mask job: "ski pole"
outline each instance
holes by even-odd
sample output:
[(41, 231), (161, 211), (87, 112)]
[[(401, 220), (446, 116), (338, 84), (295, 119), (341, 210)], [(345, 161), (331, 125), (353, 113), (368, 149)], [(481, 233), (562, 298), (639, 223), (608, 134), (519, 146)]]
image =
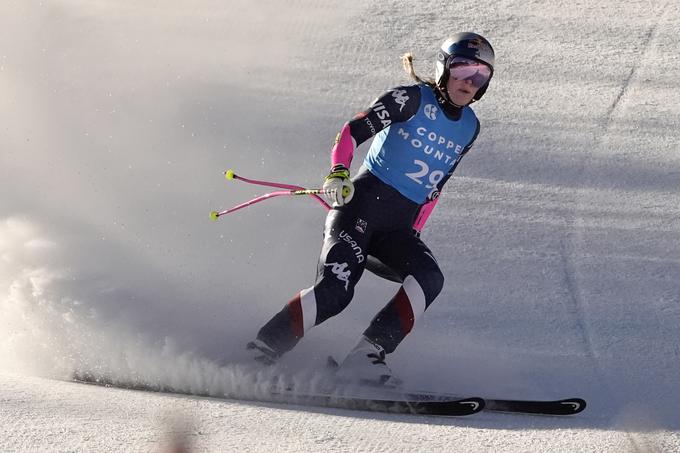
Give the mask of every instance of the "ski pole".
[(220, 216), (228, 214), (268, 199), (279, 196), (289, 196), (312, 195), (318, 196), (319, 195), (327, 194), (328, 191), (321, 189), (308, 189), (300, 188), (302, 189), (284, 190), (267, 193), (223, 211), (212, 211), (209, 217), (213, 220), (217, 220)]
[[(231, 169), (224, 172), (225, 178), (228, 180), (239, 180), (249, 184), (265, 186), (293, 190), (306, 190), (303, 186), (293, 185), (276, 182), (257, 180), (251, 179), (238, 175)], [(330, 205), (325, 200), (318, 195), (326, 194), (323, 192), (319, 192), (313, 193), (306, 194), (311, 196), (314, 198), (327, 210), (331, 209)]]
[[(273, 197), (282, 196), (289, 196), (310, 195), (319, 201), (322, 206), (327, 210), (331, 209), (330, 205), (318, 195), (330, 193), (322, 189), (306, 189), (300, 186), (284, 184), (282, 183), (249, 179), (236, 174), (231, 168), (224, 173), (226, 180), (239, 180), (251, 184), (286, 189), (265, 194), (223, 211), (214, 211), (210, 213), (210, 218), (216, 221), (220, 216), (225, 215)], [(403, 280), (398, 274), (375, 258), (369, 255), (367, 258), (366, 269), (381, 277), (402, 284)], [(347, 196), (344, 192), (343, 188), (343, 195)]]

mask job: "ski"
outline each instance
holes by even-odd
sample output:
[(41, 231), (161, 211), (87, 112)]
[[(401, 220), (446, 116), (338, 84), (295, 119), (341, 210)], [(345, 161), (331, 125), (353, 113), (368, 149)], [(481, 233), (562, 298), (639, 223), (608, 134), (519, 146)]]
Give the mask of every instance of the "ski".
[(586, 408), (586, 401), (579, 398), (572, 398), (552, 401), (526, 400), (489, 399), (478, 397), (463, 397), (444, 393), (420, 392), (409, 392), (381, 387), (357, 388), (358, 394), (335, 392), (321, 392), (307, 393), (299, 388), (297, 392), (291, 387), (274, 385), (267, 396), (255, 398), (243, 398), (197, 392), (191, 392), (166, 386), (140, 383), (124, 383), (100, 377), (96, 377), (88, 373), (75, 373), (71, 378), (75, 382), (127, 389), (162, 393), (181, 394), (222, 399), (238, 399), (321, 407), (399, 414), (442, 416), (464, 416), (476, 414), (483, 410), (498, 412), (561, 416), (578, 414)]
[[(462, 399), (425, 400), (411, 399), (381, 399), (357, 397), (322, 395), (309, 395), (300, 394), (281, 397), (280, 402), (313, 406), (329, 407), (342, 409), (416, 415), (443, 416), (464, 416), (476, 414), (485, 408), (485, 403), (483, 399), (475, 397)], [(279, 401), (279, 397), (272, 400)]]
[[(486, 411), (540, 415), (548, 415), (557, 416), (574, 415), (584, 411), (587, 405), (586, 401), (580, 398), (572, 398), (550, 401), (552, 400), (517, 400), (486, 398), (482, 398), (485, 402), (484, 410)], [(436, 393), (425, 391), (403, 393), (405, 398), (420, 401), (440, 401), (444, 399), (456, 399), (455, 395), (444, 393)]]
[[(587, 404), (586, 401), (580, 398), (573, 398), (558, 400), (514, 400), (502, 399), (482, 398), (485, 402), (484, 410), (486, 411), (540, 415), (549, 415), (556, 416), (575, 415), (585, 410)], [(405, 397), (411, 399), (419, 401), (436, 401), (448, 398), (454, 399), (455, 396), (447, 394), (439, 394), (427, 392), (417, 393), (406, 393)]]
[(519, 413), (545, 415), (554, 415), (558, 416), (578, 414), (586, 408), (587, 402), (580, 398), (570, 398), (566, 399), (553, 401), (527, 400), (485, 399), (486, 403), (485, 410), (489, 411)]
[[(586, 401), (580, 398), (573, 398), (550, 401), (542, 400), (518, 400), (483, 398), (476, 398), (484, 401), (483, 410), (498, 412), (561, 416), (578, 414), (586, 409)], [(440, 401), (454, 401), (460, 397), (446, 393), (437, 393), (426, 391), (408, 391), (393, 389), (391, 391), (396, 391), (402, 395), (404, 399), (420, 402), (420, 404), (431, 403), (433, 404)], [(338, 362), (330, 355), (327, 359), (327, 368), (332, 371), (337, 370), (339, 366)], [(374, 388), (380, 389), (380, 385)]]
[(306, 404), (360, 410), (399, 413), (446, 416), (461, 416), (474, 414), (483, 410), (497, 412), (559, 416), (574, 415), (583, 411), (586, 407), (586, 401), (579, 398), (572, 398), (552, 401), (536, 400), (520, 400), (488, 399), (476, 397), (470, 398), (463, 398), (451, 395), (441, 395), (425, 393), (407, 393), (400, 396), (379, 398), (323, 395), (291, 395), (291, 399), (300, 400), (302, 404)]
[(205, 397), (226, 400), (246, 400), (317, 407), (323, 407), (350, 410), (417, 415), (442, 416), (465, 416), (474, 414), (483, 410), (486, 402), (481, 398), (476, 397), (464, 398), (457, 397), (433, 398), (423, 395), (421, 400), (417, 396), (411, 397), (399, 395), (378, 397), (341, 395), (333, 394), (294, 392), (291, 387), (283, 390), (272, 389), (268, 396), (247, 398), (198, 392), (191, 392), (163, 385), (158, 385), (135, 382), (126, 383), (92, 375), (88, 373), (73, 373), (71, 382), (131, 390)]

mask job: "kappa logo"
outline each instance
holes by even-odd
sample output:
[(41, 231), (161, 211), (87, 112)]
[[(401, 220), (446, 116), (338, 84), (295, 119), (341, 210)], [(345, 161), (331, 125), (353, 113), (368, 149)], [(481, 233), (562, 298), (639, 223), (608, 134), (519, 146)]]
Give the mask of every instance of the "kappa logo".
[(346, 269), (348, 265), (347, 263), (341, 263), (334, 262), (336, 263), (331, 263), (325, 264), (325, 267), (332, 267), (331, 271), (335, 274), (338, 280), (345, 282), (345, 290), (348, 291), (349, 279), (351, 275), (351, 271), (347, 270)]
[(395, 102), (400, 105), (400, 107), (399, 111), (401, 112), (409, 98), (406, 94), (406, 90), (394, 90), (391, 95), (395, 98)]
[(436, 120), (438, 109), (435, 105), (431, 104), (426, 104), (424, 108), (424, 113), (426, 117), (433, 121)]

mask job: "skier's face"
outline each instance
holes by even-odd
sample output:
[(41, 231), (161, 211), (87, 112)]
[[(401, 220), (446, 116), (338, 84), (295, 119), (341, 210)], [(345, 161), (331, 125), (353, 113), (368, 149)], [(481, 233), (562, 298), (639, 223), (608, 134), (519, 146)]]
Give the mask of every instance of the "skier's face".
[(459, 106), (467, 106), (473, 99), (478, 90), (469, 79), (465, 80), (457, 80), (450, 77), (447, 85), (447, 89), (450, 100), (455, 104)]
[(491, 69), (483, 63), (463, 57), (456, 57), (451, 60), (449, 68), (449, 79), (447, 83), (447, 91), (452, 102), (457, 105), (463, 106), (469, 104), (473, 99), (477, 91), (488, 82), (491, 76)]

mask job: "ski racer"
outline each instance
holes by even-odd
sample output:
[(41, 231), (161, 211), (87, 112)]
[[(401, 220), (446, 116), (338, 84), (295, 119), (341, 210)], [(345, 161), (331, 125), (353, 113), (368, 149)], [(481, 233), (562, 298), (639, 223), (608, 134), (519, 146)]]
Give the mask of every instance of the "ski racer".
[[(482, 98), (494, 73), (494, 52), (487, 39), (475, 33), (457, 33), (445, 41), (437, 52), (434, 80), (422, 79), (414, 73), (411, 54), (403, 55), (404, 67), (417, 83), (392, 89), (375, 100), (373, 104), (343, 126), (331, 151), (331, 169), (322, 187), (331, 192), (332, 209), (327, 216), (315, 285), (297, 294), (259, 330), (256, 338), (245, 347), (257, 362), (273, 365), (280, 356), (293, 348), (309, 329), (340, 313), (352, 300), (355, 288), (370, 258), (379, 260), (381, 266), (396, 275), (402, 284), (396, 294), (374, 318), (356, 345), (342, 362), (338, 372), (353, 379), (382, 383), (394, 380), (384, 357), (393, 352), (443, 288), (444, 277), (433, 254), (420, 238), (420, 232), (436, 204), (442, 188), (473, 144), (481, 126), (469, 104)], [(373, 142), (358, 173), (351, 179), (349, 171), (355, 148), (373, 137)]]

